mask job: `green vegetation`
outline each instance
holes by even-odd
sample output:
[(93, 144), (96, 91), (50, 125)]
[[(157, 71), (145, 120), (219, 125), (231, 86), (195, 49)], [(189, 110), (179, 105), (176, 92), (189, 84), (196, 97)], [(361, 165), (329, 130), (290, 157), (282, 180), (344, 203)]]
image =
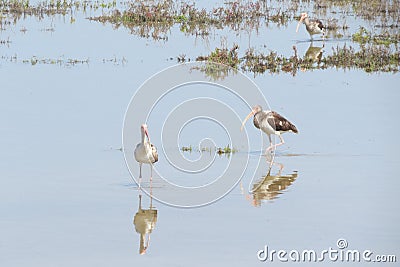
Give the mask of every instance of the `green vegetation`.
[(239, 47), (238, 45), (234, 45), (231, 49), (223, 48), (216, 48), (210, 55), (206, 56), (200, 56), (195, 60), (200, 61), (207, 61), (225, 65), (235, 68), (238, 68), (240, 61), (238, 57), (238, 53), (237, 51)]
[(223, 148), (218, 148), (217, 150), (217, 154), (221, 155), (222, 154), (232, 154), (237, 152), (237, 149), (234, 148), (230, 148), (229, 145), (229, 144)]
[[(293, 46), (293, 56), (287, 57), (280, 55), (276, 51), (271, 51), (267, 53), (256, 51), (253, 48), (247, 49), (242, 57), (237, 57), (239, 47), (235, 46), (231, 49), (217, 49), (208, 56), (200, 56), (195, 59), (199, 61), (213, 62), (227, 65), (243, 71), (258, 74), (266, 72), (275, 73), (284, 72), (296, 75), (298, 70), (305, 71), (310, 70), (332, 68), (340, 68), (344, 69), (355, 68), (359, 68), (369, 72), (398, 72), (400, 69), (400, 52), (397, 46), (393, 48), (383, 45), (377, 45), (377, 42), (372, 39), (371, 43), (367, 43), (358, 50), (351, 46), (344, 45), (343, 47), (337, 47), (333, 49), (332, 55), (322, 56), (324, 48), (310, 47), (304, 57), (298, 56), (296, 46)], [(235, 64), (230, 64), (232, 60), (229, 55), (234, 48), (235, 54)], [(315, 52), (320, 54), (310, 55)], [(229, 73), (225, 70), (226, 75)]]
[(184, 152), (192, 152), (192, 146), (187, 147), (185, 146), (184, 146), (180, 149)]
[(352, 37), (353, 42), (356, 42), (362, 44), (360, 45), (370, 44), (379, 45), (383, 45), (388, 46), (392, 44), (397, 44), (400, 40), (400, 35), (399, 33), (395, 34), (390, 34), (387, 31), (381, 34), (377, 35), (373, 34), (369, 31), (363, 27), (360, 27), (359, 31), (353, 34)]
[(183, 146), (181, 147), (181, 151), (190, 153), (194, 151), (199, 152), (210, 152), (210, 153), (214, 151), (219, 155), (226, 154), (232, 154), (237, 152), (239, 151), (235, 148), (230, 148), (229, 143), (227, 146), (220, 148), (222, 147), (215, 148), (207, 147), (203, 147), (199, 149), (195, 150), (193, 148), (190, 144), (190, 146)]
[[(304, 56), (298, 55), (296, 46), (293, 47), (293, 56), (281, 56), (278, 51), (273, 51), (249, 48), (241, 52), (236, 44), (231, 49), (225, 46), (217, 47), (209, 54), (196, 57), (196, 61), (214, 62), (229, 66), (237, 70), (259, 74), (267, 72), (274, 73), (286, 72), (295, 75), (299, 71), (332, 68), (361, 68), (368, 72), (399, 72), (399, 47), (400, 35), (399, 31), (400, 1), (328, 0), (314, 1), (286, 0), (276, 1), (273, 5), (263, 0), (228, 1), (208, 10), (196, 7), (195, 3), (166, 0), (136, 0), (119, 2), (102, 0), (46, 0), (33, 4), (28, 0), (0, 0), (0, 30), (4, 30), (11, 25), (16, 25), (17, 21), (28, 16), (35, 16), (40, 19), (46, 16), (62, 15), (69, 16), (70, 24), (75, 22), (74, 13), (100, 10), (102, 15), (89, 17), (90, 20), (105, 23), (110, 23), (116, 28), (121, 26), (130, 29), (130, 33), (145, 38), (167, 41), (172, 28), (176, 26), (186, 35), (200, 36), (205, 37), (215, 30), (228, 29), (234, 32), (247, 31), (258, 32), (271, 24), (281, 27), (299, 19), (300, 12), (308, 9), (311, 16), (323, 19), (331, 37), (338, 38), (349, 36), (345, 31), (348, 27), (343, 16), (356, 16), (374, 24), (372, 30), (362, 27), (351, 35), (352, 42), (359, 44), (353, 47), (347, 44), (334, 48), (330, 54), (324, 57), (322, 48), (310, 48)], [(22, 60), (23, 63), (36, 64), (72, 65), (88, 63), (88, 60), (66, 59), (40, 59), (34, 57)], [(214, 79), (222, 79), (229, 74), (229, 69), (210, 64), (203, 70)], [(178, 62), (186, 62), (191, 60), (184, 53), (176, 57)], [(0, 45), (8, 46), (12, 45), (12, 39), (0, 39)], [(53, 26), (42, 29), (42, 31), (54, 32)], [(22, 26), (19, 30), (24, 33), (30, 30)], [(14, 57), (10, 57), (9, 61), (18, 62)], [(118, 62), (104, 59), (103, 62)], [(123, 59), (120, 63), (125, 64)]]

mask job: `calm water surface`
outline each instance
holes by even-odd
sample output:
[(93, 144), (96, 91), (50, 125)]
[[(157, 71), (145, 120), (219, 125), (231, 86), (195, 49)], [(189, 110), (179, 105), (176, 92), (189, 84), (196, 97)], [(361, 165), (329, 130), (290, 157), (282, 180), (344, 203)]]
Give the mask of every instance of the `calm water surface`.
[[(174, 208), (156, 201), (140, 191), (130, 176), (120, 150), (122, 126), (125, 111), (130, 99), (140, 85), (150, 76), (176, 62), (168, 59), (184, 53), (191, 57), (208, 53), (220, 44), (220, 33), (206, 41), (183, 36), (173, 28), (168, 42), (156, 42), (131, 35), (124, 29), (113, 30), (111, 26), (88, 21), (82, 17), (73, 24), (61, 17), (41, 20), (29, 17), (18, 21), (12, 28), (1, 32), (1, 38), (11, 37), (12, 44), (0, 46), (1, 55), (0, 70), (1, 85), (0, 96), (0, 175), (0, 261), (3, 266), (188, 266), (203, 266), (210, 263), (215, 266), (292, 265), (278, 261), (261, 263), (256, 254), (267, 245), (271, 249), (297, 250), (312, 249), (319, 251), (336, 247), (338, 238), (346, 238), (349, 249), (370, 250), (377, 254), (399, 255), (400, 235), (398, 229), (399, 180), (397, 174), (400, 161), (398, 135), (400, 129), (397, 122), (399, 91), (396, 86), (400, 81), (398, 74), (368, 74), (359, 70), (333, 70), (301, 72), (294, 78), (288, 74), (250, 76), (261, 89), (273, 109), (289, 118), (299, 129), (299, 135), (285, 134), (286, 144), (279, 149), (272, 170), (262, 156), (261, 166), (254, 176), (246, 176), (226, 197), (211, 205), (195, 209)], [(272, 29), (255, 37), (253, 45), (268, 43), (268, 47), (290, 55), (294, 43), (301, 54), (306, 52), (308, 45), (306, 32), (295, 35), (295, 21), (286, 28)], [(89, 59), (89, 63), (68, 66), (53, 64), (28, 64), (21, 61), (33, 58)], [(197, 145), (200, 137), (195, 127), (189, 128), (181, 141), (183, 145)], [(149, 167), (144, 166), (143, 186), (145, 190), (150, 192)], [(141, 231), (151, 231), (150, 241), (143, 235), (142, 246), (148, 246), (145, 255), (140, 255)], [(258, 164), (261, 151), (250, 151), (250, 168)], [(230, 42), (248, 43), (248, 35), (234, 37), (228, 33)], [(258, 131), (248, 122), (247, 129), (250, 140), (258, 137)], [(156, 175), (151, 187), (154, 194), (163, 190)], [(216, 156), (215, 165), (222, 166), (228, 162), (229, 158)], [(248, 151), (240, 151), (230, 157), (247, 158)], [(160, 159), (156, 166), (162, 170), (166, 163)], [(225, 142), (226, 136), (217, 134), (214, 138)], [(187, 174), (181, 174), (176, 181), (188, 179)], [(40, 30), (49, 26), (54, 27), (54, 32)], [(158, 128), (153, 126), (156, 145)], [(25, 33), (20, 31), (22, 25), (29, 30)], [(247, 191), (257, 186), (255, 194)], [(220, 100), (230, 99), (221, 93)], [(10, 60), (11, 56), (17, 56), (17, 62)], [(351, 265), (344, 261), (335, 265)], [(186, 157), (196, 157), (196, 151)], [(244, 109), (243, 118), (249, 111)], [(333, 40), (328, 45), (337, 45)]]

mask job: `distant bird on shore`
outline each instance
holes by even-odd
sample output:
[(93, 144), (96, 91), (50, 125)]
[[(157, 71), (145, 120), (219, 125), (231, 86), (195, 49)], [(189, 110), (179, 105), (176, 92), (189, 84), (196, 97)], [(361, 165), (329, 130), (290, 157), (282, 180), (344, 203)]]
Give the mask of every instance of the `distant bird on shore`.
[[(267, 148), (266, 153), (270, 150), (275, 150), (277, 146), (283, 145), (285, 143), (281, 134), (288, 132), (298, 133), (298, 129), (294, 125), (281, 115), (274, 111), (267, 110), (263, 110), (261, 106), (257, 105), (252, 110), (247, 116), (242, 123), (241, 130), (242, 130), (246, 122), (250, 117), (254, 115), (253, 123), (255, 127), (261, 130), (268, 135), (270, 146)], [(277, 135), (280, 139), (281, 142), (275, 145), (272, 144), (271, 134)]]
[[(139, 178), (142, 178), (142, 165), (143, 163), (151, 165), (151, 174), (150, 179), (152, 179), (152, 163), (153, 164), (158, 161), (158, 155), (156, 147), (152, 144), (151, 145), (150, 138), (148, 132), (147, 125), (142, 123), (141, 128), (141, 141), (136, 147), (134, 151), (135, 160), (139, 162), (140, 170), (140, 174)], [(146, 139), (147, 136), (147, 141)]]
[(322, 34), (324, 39), (326, 29), (322, 22), (320, 20), (316, 19), (309, 19), (308, 14), (306, 13), (301, 13), (301, 17), (297, 25), (296, 32), (298, 32), (299, 27), (302, 22), (306, 25), (306, 29), (312, 39), (313, 39), (313, 35), (320, 34)]

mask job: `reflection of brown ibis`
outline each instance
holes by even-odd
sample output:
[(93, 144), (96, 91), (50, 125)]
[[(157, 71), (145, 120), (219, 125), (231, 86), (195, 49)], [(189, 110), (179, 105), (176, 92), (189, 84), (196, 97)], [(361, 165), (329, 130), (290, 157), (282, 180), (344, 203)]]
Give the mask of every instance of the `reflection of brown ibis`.
[(308, 49), (305, 54), (304, 59), (307, 60), (314, 62), (316, 62), (319, 64), (321, 61), (322, 56), (324, 47), (324, 45), (321, 47), (313, 46), (313, 45), (312, 41)]
[(252, 200), (252, 206), (261, 206), (262, 200), (273, 200), (277, 198), (286, 189), (295, 181), (298, 175), (296, 171), (291, 174), (287, 175), (282, 175), (283, 164), (277, 164), (281, 166), (279, 171), (277, 175), (271, 175), (271, 169), (272, 165), (270, 165), (267, 175), (258, 181), (253, 184), (252, 189), (252, 196), (248, 195), (245, 197), (249, 200)]
[[(153, 164), (158, 161), (158, 155), (156, 147), (152, 144), (151, 145), (150, 138), (148, 132), (147, 125), (142, 123), (141, 128), (141, 141), (136, 147), (134, 153), (135, 159), (139, 162), (140, 170), (140, 174), (139, 178), (143, 177), (142, 176), (142, 165), (143, 163), (151, 165), (151, 174), (150, 179), (152, 179), (152, 163)], [(147, 141), (146, 139), (147, 136)]]
[[(281, 115), (274, 111), (267, 110), (262, 110), (262, 106), (256, 105), (252, 110), (247, 116), (242, 123), (242, 130), (246, 122), (250, 117), (254, 115), (253, 122), (256, 128), (260, 129), (267, 134), (269, 139), (270, 145), (266, 151), (268, 152), (269, 150), (276, 149), (277, 146), (284, 144), (283, 136), (282, 138), (281, 134), (288, 132), (298, 133), (298, 129), (294, 125)], [(277, 135), (280, 139), (281, 142), (275, 145), (272, 144), (271, 136), (272, 134)]]

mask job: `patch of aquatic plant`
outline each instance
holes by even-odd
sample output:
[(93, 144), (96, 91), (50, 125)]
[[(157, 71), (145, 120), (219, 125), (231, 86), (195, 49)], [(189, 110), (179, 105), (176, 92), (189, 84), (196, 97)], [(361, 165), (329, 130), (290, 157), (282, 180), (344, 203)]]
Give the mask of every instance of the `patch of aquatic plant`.
[(353, 34), (352, 37), (353, 42), (355, 42), (359, 43), (363, 45), (368, 43), (376, 45), (383, 45), (388, 46), (392, 44), (397, 44), (400, 40), (400, 35), (399, 33), (395, 34), (389, 34), (389, 32), (385, 32), (381, 34), (374, 34), (363, 27), (360, 27), (359, 31)]
[(36, 4), (31, 4), (29, 0), (0, 0), (0, 9), (3, 14), (12, 13), (22, 13), (27, 15), (60, 14), (73, 10), (80, 10), (95, 9), (95, 10), (100, 8), (105, 9), (110, 9), (116, 7), (116, 0), (110, 2), (98, 1), (89, 1), (59, 0), (49, 0), (37, 2)]
[(367, 72), (398, 72), (400, 69), (400, 52), (397, 50), (393, 52), (390, 47), (384, 46), (371, 45), (361, 46), (360, 50), (356, 51), (356, 49), (350, 46), (348, 48), (346, 45), (343, 47), (339, 47), (333, 48), (333, 54), (326, 57), (322, 59), (322, 60), (326, 66), (332, 67), (349, 69), (354, 68), (359, 68), (364, 70)]
[(42, 64), (55, 65), (62, 66), (66, 66), (66, 67), (78, 65), (86, 64), (90, 63), (88, 59), (71, 59), (73, 58), (65, 59), (64, 57), (56, 58), (58, 59), (52, 58), (41, 58), (34, 56), (30, 58), (26, 59), (21, 59), (16, 55), (9, 56), (3, 55), (2, 57), (1, 55), (1, 60), (6, 62), (17, 63), (29, 64), (33, 66)]
[(244, 56), (242, 59), (241, 69), (244, 71), (256, 73), (263, 73), (267, 71), (273, 73), (277, 73), (283, 70), (288, 72), (297, 69), (298, 59), (297, 57), (293, 57), (287, 58), (279, 54), (275, 51), (270, 51), (269, 53), (257, 52), (252, 48), (251, 48), (246, 51)]
[[(216, 81), (223, 80), (230, 75), (237, 74), (237, 69), (231, 67), (227, 65), (221, 64), (216, 64), (215, 62), (209, 61), (205, 61), (205, 64), (201, 66), (196, 66), (192, 67), (193, 69), (198, 70), (202, 72), (208, 77), (209, 77), (211, 81)], [(203, 60), (207, 60), (204, 58), (198, 57), (197, 61)]]
[(144, 37), (152, 37), (159, 40), (159, 36), (166, 35), (173, 25), (178, 25), (181, 31), (186, 34), (200, 36), (208, 35), (212, 29), (222, 29), (227, 27), (236, 31), (245, 29), (248, 30), (258, 30), (264, 23), (268, 24), (270, 22), (280, 25), (287, 25), (289, 21), (293, 20), (296, 11), (292, 10), (285, 10), (268, 7), (264, 1), (237, 1), (227, 2), (220, 6), (207, 10), (203, 8), (197, 8), (194, 3), (178, 3), (174, 1), (165, 0), (155, 1), (143, 1), (135, 0), (129, 4), (126, 10), (117, 10), (95, 17), (91, 17), (88, 19), (105, 23), (107, 22), (113, 24), (117, 28), (123, 26), (130, 29), (132, 33)]
[[(33, 66), (40, 65), (55, 65), (63, 67), (71, 67), (81, 65), (87, 65), (90, 63), (89, 59), (64, 58), (63, 56), (58, 58), (41, 58), (36, 56), (32, 56), (31, 58), (20, 59), (17, 55), (9, 56), (4, 55), (0, 57), (1, 61), (13, 63), (19, 63), (28, 64)], [(125, 65), (127, 61), (124, 57), (120, 58), (114, 57), (112, 58), (104, 58), (100, 61), (105, 64), (107, 63), (111, 63), (115, 65)]]
[(313, 9), (319, 13), (323, 13), (329, 10), (333, 12), (340, 13), (344, 13), (348, 15), (352, 15), (363, 19), (369, 21), (381, 21), (382, 24), (387, 25), (394, 24), (398, 24), (400, 16), (400, 1), (396, 0), (392, 1), (372, 0), (368, 1), (360, 0), (320, 0), (318, 1), (313, 1)]
[(181, 147), (181, 151), (190, 153), (194, 151), (197, 152), (214, 152), (220, 155), (223, 154), (232, 154), (237, 152), (239, 151), (235, 148), (230, 148), (229, 143), (227, 146), (223, 147), (217, 147), (219, 148), (213, 147), (202, 147), (199, 149), (194, 149), (191, 145), (189, 146), (183, 146)]
[(207, 61), (220, 64), (226, 65), (237, 69), (240, 62), (237, 51), (239, 47), (238, 45), (234, 45), (231, 49), (225, 48), (216, 48), (210, 55), (206, 56), (200, 56), (195, 60), (200, 61)]
[(78, 11), (86, 12), (87, 10), (110, 9), (114, 9), (116, 6), (116, 0), (112, 0), (111, 2), (97, 1), (89, 1), (85, 0), (81, 1), (73, 0), (51, 0), (41, 1), (33, 4), (28, 0), (0, 0), (0, 23), (1, 29), (12, 24), (16, 24), (18, 20), (27, 16), (34, 16), (42, 20), (46, 16), (63, 15), (61, 16), (69, 15), (71, 23), (75, 22), (74, 14)]
[(9, 38), (8, 38), (4, 40), (0, 40), (0, 45), (9, 45), (11, 42)]
[(189, 146), (182, 146), (181, 149), (183, 152), (192, 152), (192, 150), (193, 150), (191, 145)]
[(68, 59), (60, 58), (56, 59), (48, 58), (38, 58), (35, 56), (31, 57), (33, 58), (21, 60), (23, 63), (30, 64), (33, 66), (39, 64), (49, 64), (63, 66), (73, 66), (79, 64), (87, 64), (89, 63), (89, 59), (82, 59), (84, 60), (78, 59)]
[(349, 28), (349, 27), (345, 21), (340, 24), (338, 19), (331, 18), (327, 20), (324, 26), (329, 31), (341, 30), (345, 30)]
[(102, 61), (104, 63), (113, 63), (115, 65), (125, 65), (128, 61), (124, 58), (126, 57), (118, 58), (115, 56), (112, 58), (103, 58)]
[(222, 154), (232, 154), (237, 152), (238, 150), (234, 148), (230, 148), (229, 143), (228, 145), (222, 148), (220, 146), (217, 150), (217, 154), (221, 155)]
[[(358, 50), (350, 46), (345, 45), (342, 47), (337, 46), (330, 55), (323, 57), (323, 47), (314, 47), (310, 46), (305, 55), (301, 57), (298, 55), (296, 46), (293, 46), (293, 55), (288, 57), (279, 54), (275, 51), (269, 51), (267, 54), (262, 51), (257, 51), (253, 48), (247, 49), (242, 57), (237, 56), (239, 48), (235, 46), (236, 59), (234, 67), (243, 71), (257, 74), (261, 74), (266, 72), (273, 73), (277, 73), (284, 72), (292, 74), (293, 76), (297, 74), (298, 70), (304, 71), (317, 69), (336, 68), (342, 69), (355, 68), (363, 69), (367, 72), (398, 72), (400, 67), (400, 52), (397, 46), (394, 48), (382, 45), (369, 44), (361, 46)], [(216, 65), (210, 63), (216, 63), (228, 65), (221, 58), (228, 62), (230, 62), (225, 59), (230, 50), (226, 49), (217, 49), (208, 56), (200, 56), (195, 60), (209, 62), (211, 66)], [(223, 51), (223, 57), (215, 57), (215, 51)], [(207, 74), (206, 67), (203, 71)]]

